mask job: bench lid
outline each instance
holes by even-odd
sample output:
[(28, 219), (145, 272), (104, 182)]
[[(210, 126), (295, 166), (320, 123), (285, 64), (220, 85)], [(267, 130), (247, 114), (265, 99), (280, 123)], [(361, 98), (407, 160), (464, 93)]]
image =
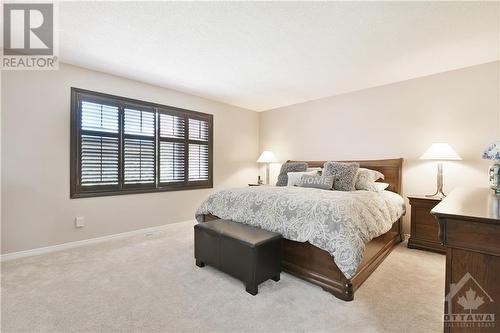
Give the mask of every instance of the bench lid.
[(240, 241), (246, 243), (251, 246), (256, 246), (274, 240), (282, 238), (281, 234), (240, 223), (228, 220), (219, 219), (197, 224), (195, 227), (216, 233), (220, 235), (239, 240)]

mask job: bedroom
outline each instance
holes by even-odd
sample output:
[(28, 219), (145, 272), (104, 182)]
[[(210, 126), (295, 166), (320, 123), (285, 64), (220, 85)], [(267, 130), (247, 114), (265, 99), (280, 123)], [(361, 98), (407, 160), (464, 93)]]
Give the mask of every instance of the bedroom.
[[(499, 184), (500, 136), (500, 5), (496, 2), (72, 2), (29, 4), (2, 3), (4, 15), (1, 84), (1, 228), (2, 289), (1, 330), (6, 332), (217, 331), (404, 332), (497, 332), (500, 290), (494, 279), (500, 272), (500, 208)], [(458, 317), (463, 313), (484, 315), (481, 320)]]

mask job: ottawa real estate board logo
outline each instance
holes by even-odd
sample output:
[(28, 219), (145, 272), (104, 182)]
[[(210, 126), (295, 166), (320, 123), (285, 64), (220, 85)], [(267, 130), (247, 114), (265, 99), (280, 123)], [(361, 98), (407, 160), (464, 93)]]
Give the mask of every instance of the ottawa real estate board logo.
[(17, 3), (3, 3), (3, 50), (1, 66), (3, 70), (47, 70), (58, 69), (58, 60), (56, 50), (55, 26), (54, 3)]
[(497, 332), (498, 327), (495, 327), (495, 314), (494, 301), (490, 295), (486, 292), (475, 278), (468, 272), (456, 283), (451, 283), (448, 293), (445, 298), (447, 311), (445, 311), (444, 320), (445, 327), (457, 327), (465, 329), (479, 328), (488, 332)]

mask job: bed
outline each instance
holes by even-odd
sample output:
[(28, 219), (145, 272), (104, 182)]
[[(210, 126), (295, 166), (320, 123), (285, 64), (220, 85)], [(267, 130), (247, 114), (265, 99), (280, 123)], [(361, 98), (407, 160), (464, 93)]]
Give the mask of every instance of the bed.
[[(357, 261), (354, 270), (349, 270), (337, 256), (332, 254), (332, 250), (316, 242), (316, 238), (309, 241), (295, 241), (296, 237), (284, 237), (292, 239), (284, 239), (282, 251), (282, 267), (284, 271), (318, 285), (338, 298), (344, 300), (349, 301), (354, 299), (354, 293), (391, 251), (402, 240), (401, 231), (401, 215), (404, 211), (398, 215), (397, 221), (388, 225), (386, 220), (384, 232), (378, 236), (363, 244), (363, 251), (356, 256)], [(298, 189), (263, 188), (248, 190), (242, 189), (232, 197), (212, 195), (212, 201), (218, 201), (219, 209), (211, 209), (207, 203), (209, 199), (201, 206), (197, 213), (198, 222), (204, 222), (221, 217), (227, 218), (232, 209), (226, 209), (221, 200), (228, 204), (249, 205), (248, 200), (239, 203), (234, 199), (243, 194), (252, 198), (260, 191), (264, 201), (281, 192), (293, 199)], [(399, 194), (401, 193), (401, 183), (402, 159), (357, 161), (361, 167), (377, 170), (384, 174), (385, 178), (384, 182), (389, 183), (387, 190)], [(363, 191), (364, 193), (343, 194), (355, 196), (355, 202), (374, 194)], [(310, 192), (311, 197), (318, 196), (318, 198), (330, 194), (323, 190), (316, 190), (320, 192)], [(321, 167), (325, 161), (306, 161), (310, 167)], [(244, 223), (249, 223), (244, 216), (234, 216), (233, 221)], [(271, 230), (275, 226), (258, 226)], [(390, 197), (389, 192), (383, 197)], [(375, 223), (364, 223), (370, 226)], [(337, 197), (343, 193), (336, 193)], [(383, 202), (377, 204), (383, 206)], [(217, 206), (213, 202), (211, 206)]]

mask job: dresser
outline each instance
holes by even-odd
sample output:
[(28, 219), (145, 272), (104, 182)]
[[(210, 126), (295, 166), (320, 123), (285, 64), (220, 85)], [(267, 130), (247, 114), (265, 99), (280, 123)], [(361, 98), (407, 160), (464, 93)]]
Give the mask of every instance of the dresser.
[(435, 207), (430, 212), (436, 216), (439, 226), (439, 238), (446, 249), (446, 272), (444, 318), (444, 332), (500, 332), (500, 197), (494, 195), (492, 190), (485, 188), (460, 188), (453, 191)]
[(438, 236), (438, 224), (435, 218), (431, 213), (431, 210), (442, 201), (438, 198), (431, 198), (421, 195), (414, 195), (412, 196), (408, 196), (409, 202), (411, 206), (411, 220), (410, 237), (408, 240), (408, 247), (413, 249), (428, 250), (443, 253), (447, 252), (441, 243)]

